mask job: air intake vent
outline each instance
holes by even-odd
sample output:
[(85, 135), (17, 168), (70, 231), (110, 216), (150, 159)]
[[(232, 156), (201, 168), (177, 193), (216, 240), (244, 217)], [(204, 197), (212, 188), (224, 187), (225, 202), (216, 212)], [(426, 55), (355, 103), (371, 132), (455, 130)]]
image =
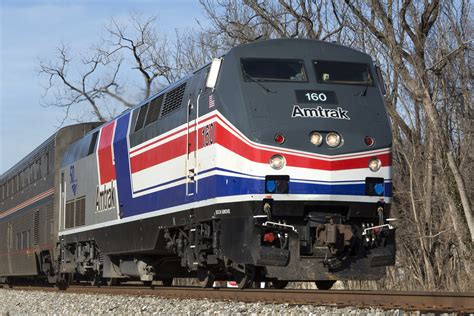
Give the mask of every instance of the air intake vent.
[(65, 228), (70, 228), (74, 227), (74, 199), (73, 201), (66, 203), (65, 218)]
[(75, 201), (75, 217), (74, 226), (81, 226), (85, 224), (85, 197), (81, 197), (83, 198), (80, 198)]
[(161, 113), (161, 117), (165, 116), (179, 108), (182, 102), (183, 97), (186, 85), (186, 83), (184, 83), (166, 94), (164, 102)]
[(71, 228), (84, 225), (85, 223), (85, 197), (80, 197), (80, 198), (66, 202), (65, 223), (65, 228)]

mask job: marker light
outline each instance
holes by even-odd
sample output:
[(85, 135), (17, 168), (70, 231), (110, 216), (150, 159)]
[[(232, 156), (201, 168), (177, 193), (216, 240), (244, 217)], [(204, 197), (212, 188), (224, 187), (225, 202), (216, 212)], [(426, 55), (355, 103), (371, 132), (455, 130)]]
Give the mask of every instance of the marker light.
[(310, 142), (315, 145), (318, 146), (320, 146), (322, 143), (323, 139), (322, 135), (318, 132), (312, 132), (310, 135)]
[(380, 160), (376, 158), (372, 158), (369, 162), (368, 166), (371, 171), (375, 172), (379, 170), (381, 168), (382, 164)]
[(364, 139), (367, 146), (372, 147), (375, 143), (375, 139), (369, 136), (365, 136), (365, 139)]
[(326, 135), (326, 142), (328, 145), (329, 146), (334, 148), (339, 146), (341, 142), (341, 138), (339, 134), (335, 132), (331, 132)]
[(279, 144), (283, 144), (285, 142), (285, 138), (284, 135), (280, 134), (276, 134), (274, 138), (275, 141)]
[(279, 154), (275, 154), (277, 155), (273, 155), (270, 160), (270, 165), (273, 169), (278, 170), (282, 169), (285, 166), (286, 162), (285, 158), (281, 155)]

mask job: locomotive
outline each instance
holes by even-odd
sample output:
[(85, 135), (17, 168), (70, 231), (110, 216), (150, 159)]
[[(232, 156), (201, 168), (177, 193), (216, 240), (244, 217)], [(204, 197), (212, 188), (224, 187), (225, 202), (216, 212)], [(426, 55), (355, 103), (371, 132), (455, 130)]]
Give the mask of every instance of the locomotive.
[[(56, 153), (51, 179), (25, 203), (20, 197), (14, 205), (8, 195), (2, 195), (0, 218), (0, 278), (11, 280), (16, 276), (42, 277), (64, 288), (73, 280), (87, 280), (95, 284), (105, 281), (109, 285), (126, 280), (141, 280), (147, 285), (158, 279), (168, 286), (178, 277), (196, 277), (202, 287), (210, 287), (215, 280), (235, 280), (240, 288), (250, 287), (255, 281), (267, 281), (277, 288), (284, 288), (289, 281), (314, 281), (319, 289), (329, 289), (336, 280), (370, 280), (382, 278), (386, 267), (395, 263), (395, 230), (390, 221), (390, 205), (392, 197), (391, 166), (391, 130), (383, 99), (384, 88), (381, 73), (367, 54), (335, 43), (301, 39), (280, 39), (254, 42), (232, 48), (227, 53), (106, 123), (97, 127), (89, 123), (72, 127), (71, 134)], [(50, 203), (47, 220), (34, 208), (46, 193)], [(1, 177), (0, 184), (10, 187), (10, 175), (21, 168), (14, 167)], [(45, 226), (48, 242), (40, 241)], [(19, 261), (27, 268), (21, 270)]]

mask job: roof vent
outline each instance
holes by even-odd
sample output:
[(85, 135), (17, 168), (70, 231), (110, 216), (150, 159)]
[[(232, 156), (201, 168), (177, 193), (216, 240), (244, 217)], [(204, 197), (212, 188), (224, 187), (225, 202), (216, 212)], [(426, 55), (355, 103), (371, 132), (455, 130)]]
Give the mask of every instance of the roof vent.
[(180, 107), (183, 97), (186, 85), (186, 83), (185, 83), (167, 93), (166, 94), (164, 102), (161, 113), (161, 117), (165, 116), (170, 113), (176, 110)]

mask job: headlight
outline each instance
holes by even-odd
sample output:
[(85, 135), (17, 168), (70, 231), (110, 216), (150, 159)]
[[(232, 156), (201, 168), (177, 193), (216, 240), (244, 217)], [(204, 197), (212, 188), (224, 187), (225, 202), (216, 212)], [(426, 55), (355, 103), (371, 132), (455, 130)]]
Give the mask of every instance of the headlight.
[(323, 140), (323, 139), (322, 135), (318, 132), (312, 132), (310, 135), (310, 142), (315, 145), (318, 146), (320, 146)]
[(326, 142), (328, 145), (329, 146), (334, 148), (339, 146), (341, 142), (341, 138), (339, 134), (335, 132), (331, 132), (326, 135)]
[(381, 168), (382, 164), (380, 160), (376, 158), (372, 158), (369, 162), (368, 166), (371, 171), (375, 172), (379, 170)]
[(275, 154), (277, 155), (273, 155), (270, 160), (270, 165), (273, 169), (278, 170), (282, 169), (285, 166), (286, 162), (285, 158), (281, 155), (279, 154)]

